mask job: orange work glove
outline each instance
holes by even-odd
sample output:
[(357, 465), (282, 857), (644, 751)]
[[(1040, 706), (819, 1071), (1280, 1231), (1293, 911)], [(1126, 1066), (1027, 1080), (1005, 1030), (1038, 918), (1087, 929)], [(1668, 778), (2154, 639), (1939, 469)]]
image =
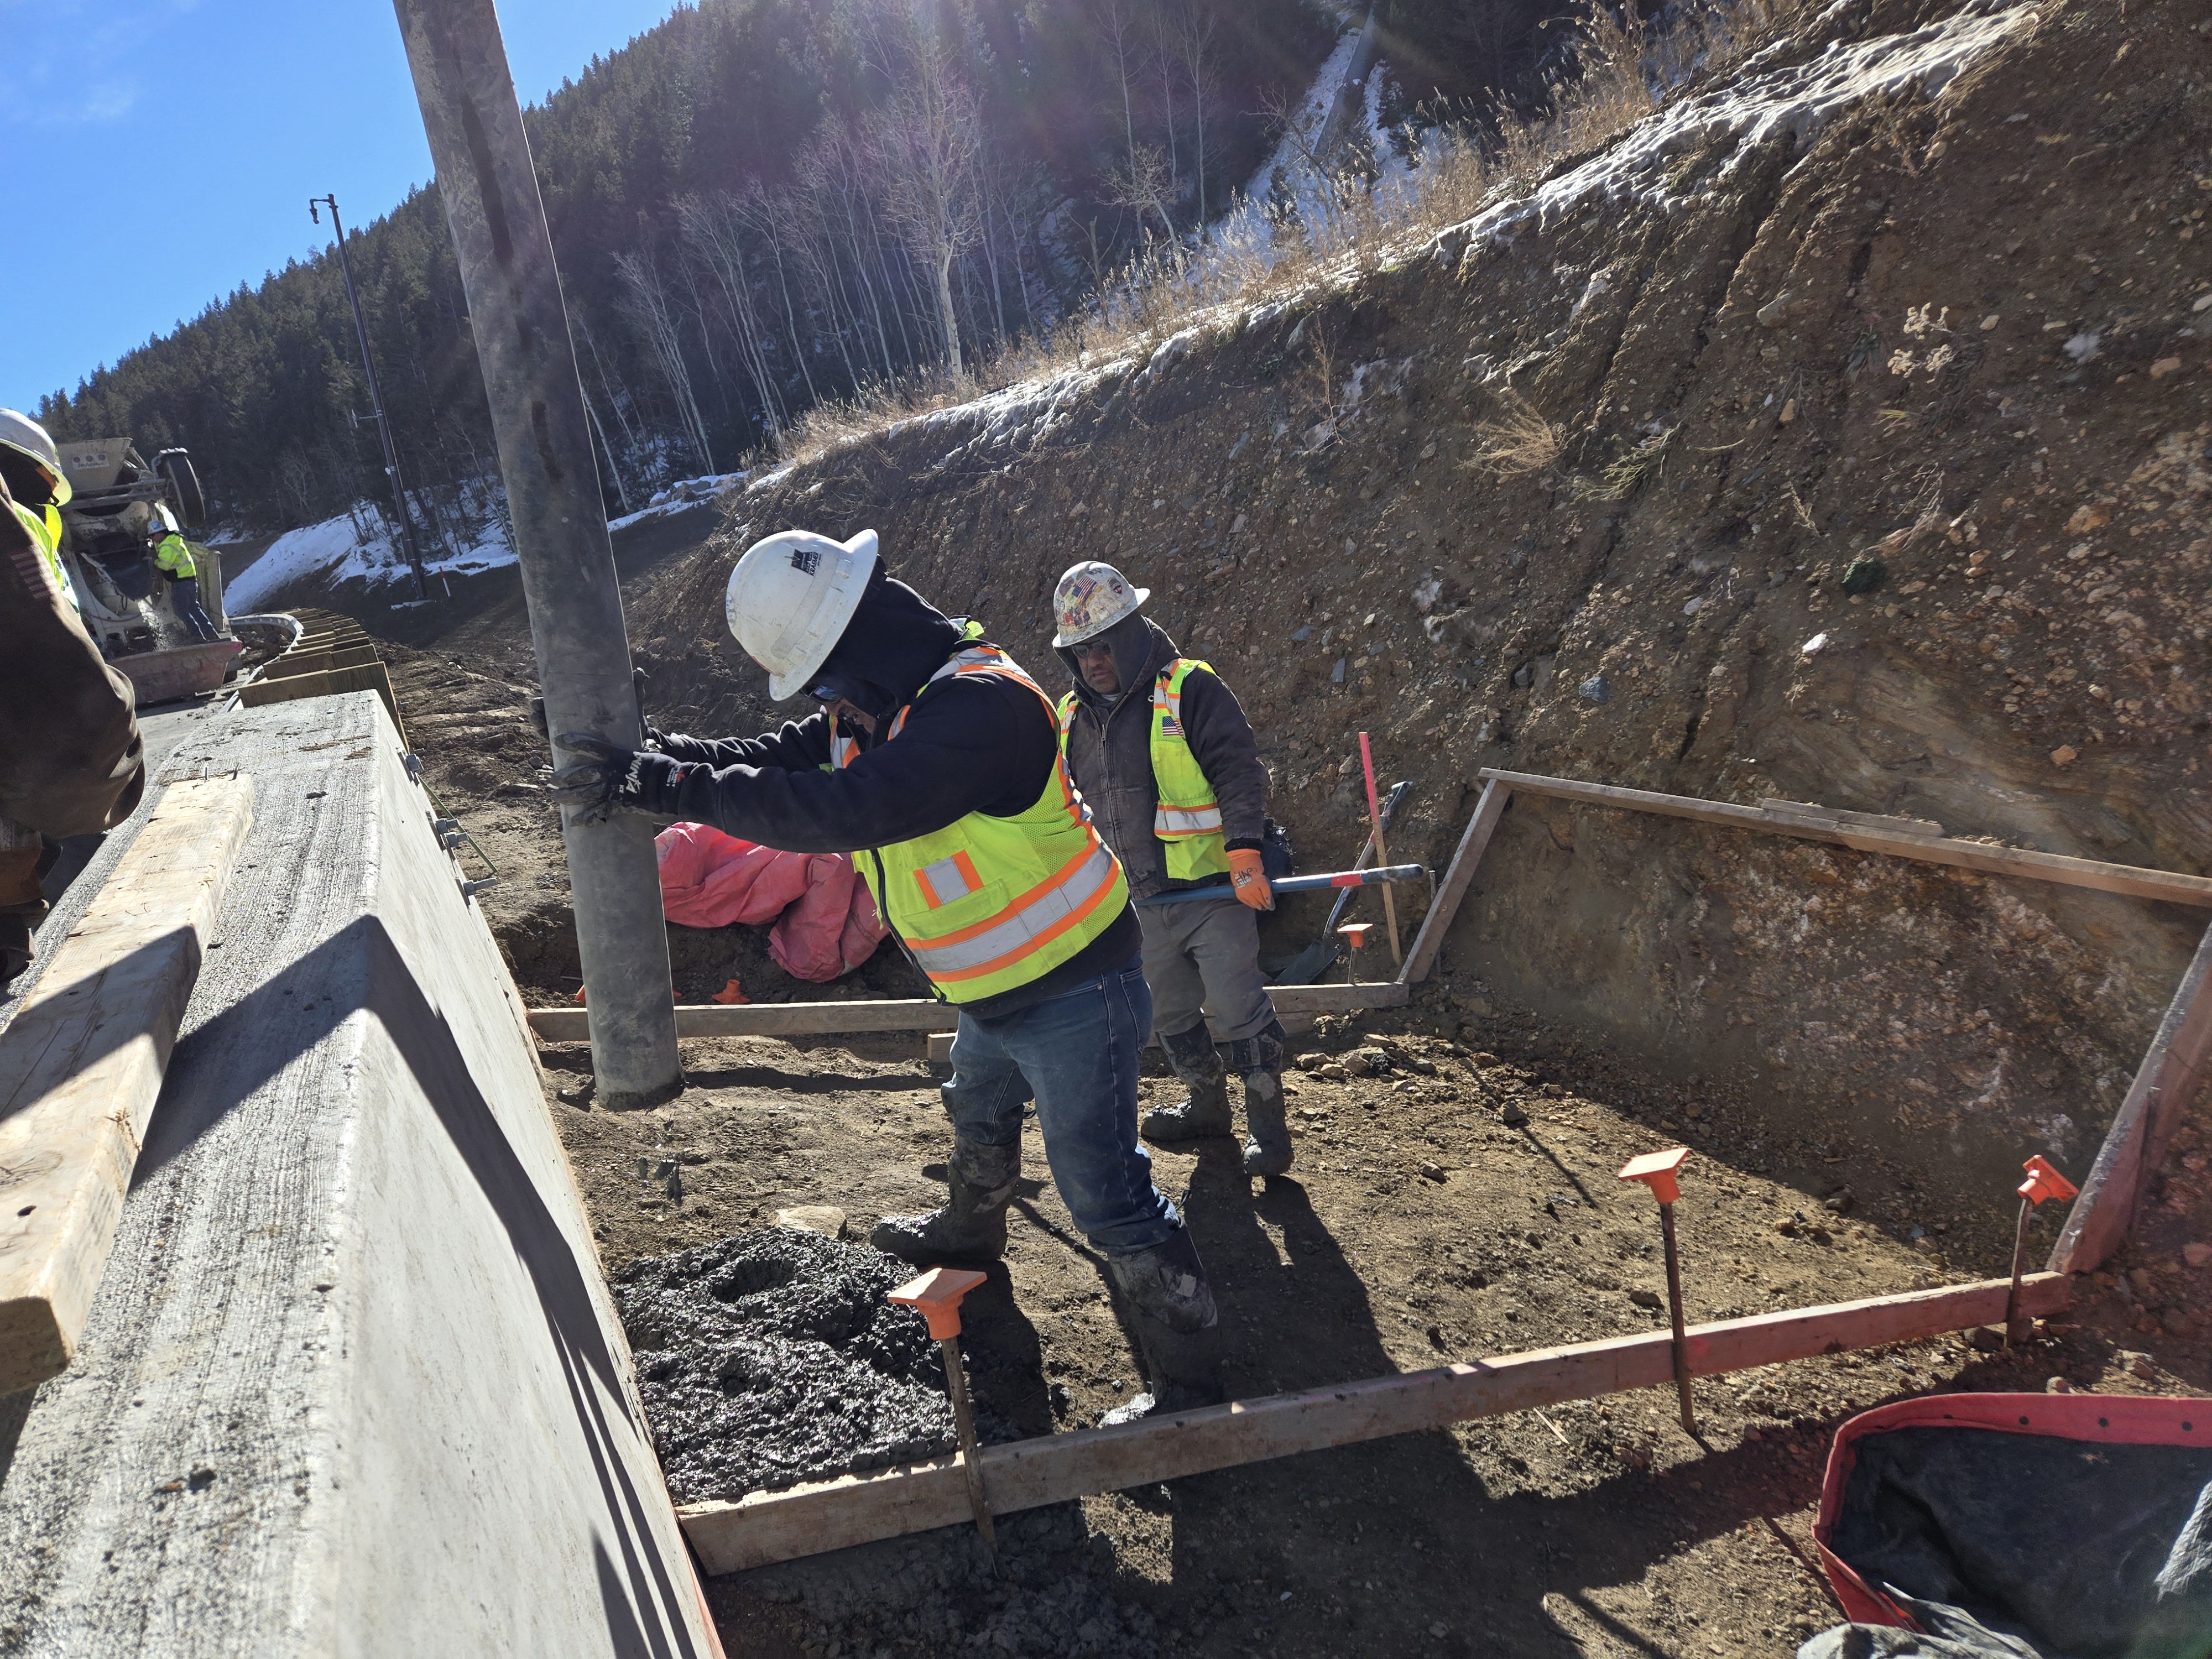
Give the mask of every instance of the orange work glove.
[(1245, 905), (1256, 910), (1267, 911), (1275, 908), (1271, 886), (1265, 872), (1262, 854), (1259, 849), (1246, 848), (1228, 850), (1227, 856), (1231, 868), (1232, 887), (1236, 896)]

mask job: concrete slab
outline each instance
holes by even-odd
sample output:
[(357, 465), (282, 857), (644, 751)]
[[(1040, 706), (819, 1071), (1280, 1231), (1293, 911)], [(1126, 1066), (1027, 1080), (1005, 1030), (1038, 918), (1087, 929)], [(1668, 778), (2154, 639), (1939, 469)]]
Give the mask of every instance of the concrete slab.
[(521, 1006), (487, 928), (464, 897), (378, 698), (365, 693), (232, 713), (201, 723), (156, 782), (235, 767), (254, 775), (258, 817), (226, 896), (76, 1363), (34, 1394), (11, 1449), (0, 1428), (0, 1651), (61, 1655), (716, 1654), (652, 1449), (626, 1350), (545, 1106)]

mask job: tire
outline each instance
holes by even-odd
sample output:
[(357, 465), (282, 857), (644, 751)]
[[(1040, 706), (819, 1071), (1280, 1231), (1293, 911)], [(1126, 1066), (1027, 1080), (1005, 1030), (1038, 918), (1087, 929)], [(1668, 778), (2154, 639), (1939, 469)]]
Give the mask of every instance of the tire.
[(204, 496), (187, 451), (179, 448), (163, 451), (155, 459), (155, 470), (171, 485), (180, 524), (187, 530), (200, 531), (207, 526), (207, 512)]

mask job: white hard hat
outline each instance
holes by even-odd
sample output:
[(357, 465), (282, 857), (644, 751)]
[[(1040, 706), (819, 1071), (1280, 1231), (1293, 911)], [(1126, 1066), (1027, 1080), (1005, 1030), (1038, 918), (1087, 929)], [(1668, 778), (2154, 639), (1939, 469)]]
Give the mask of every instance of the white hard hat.
[(1096, 637), (1136, 611), (1150, 596), (1150, 589), (1132, 586), (1116, 568), (1104, 562), (1087, 562), (1073, 566), (1060, 577), (1054, 596), (1054, 617), (1059, 629), (1052, 643), (1055, 648), (1064, 648)]
[(771, 698), (782, 701), (807, 690), (807, 681), (820, 670), (853, 617), (878, 562), (878, 538), (874, 530), (863, 530), (844, 543), (801, 530), (780, 532), (756, 542), (738, 561), (729, 579), (725, 609), (731, 631), (750, 657), (769, 672)]
[(38, 422), (13, 409), (0, 409), (0, 443), (21, 453), (39, 468), (52, 489), (54, 505), (64, 505), (71, 500), (74, 491), (63, 469), (56, 445), (46, 428)]
[(156, 504), (154, 510), (158, 525), (164, 535), (179, 534), (179, 524), (170, 508), (165, 504)]

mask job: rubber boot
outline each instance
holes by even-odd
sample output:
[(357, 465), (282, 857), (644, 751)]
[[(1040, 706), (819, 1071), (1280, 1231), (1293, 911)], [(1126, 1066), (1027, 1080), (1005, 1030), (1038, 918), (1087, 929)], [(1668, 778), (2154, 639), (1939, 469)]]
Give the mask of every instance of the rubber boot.
[(1191, 1092), (1183, 1102), (1146, 1113), (1140, 1127), (1144, 1138), (1162, 1144), (1231, 1134), (1232, 1126), (1224, 1060), (1203, 1021), (1188, 1031), (1161, 1038), (1172, 1067)]
[(1148, 1389), (1103, 1416), (1103, 1425), (1133, 1422), (1157, 1413), (1178, 1412), (1219, 1403), (1226, 1397), (1220, 1373), (1220, 1334), (1218, 1311), (1205, 1269), (1187, 1228), (1179, 1227), (1165, 1243), (1152, 1249), (1107, 1259), (1110, 1274), (1133, 1310)]
[(1279, 1021), (1274, 1021), (1254, 1036), (1235, 1041), (1229, 1047), (1229, 1061), (1243, 1083), (1247, 1131), (1243, 1163), (1247, 1176), (1271, 1176), (1286, 1174), (1293, 1165), (1294, 1152), (1287, 1128), (1282, 1079), (1286, 1036)]
[(947, 1205), (927, 1214), (884, 1217), (871, 1232), (870, 1241), (876, 1249), (921, 1267), (995, 1261), (1004, 1256), (1007, 1240), (1006, 1213), (1016, 1190), (1020, 1161), (1019, 1143), (1000, 1147), (957, 1137), (949, 1163), (951, 1194)]

